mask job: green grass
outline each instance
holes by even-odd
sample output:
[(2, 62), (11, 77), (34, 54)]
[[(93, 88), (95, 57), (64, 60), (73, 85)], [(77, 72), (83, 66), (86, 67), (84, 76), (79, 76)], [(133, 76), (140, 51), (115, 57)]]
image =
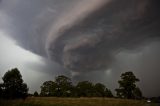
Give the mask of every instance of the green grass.
[(149, 104), (144, 101), (130, 100), (121, 99), (107, 98), (61, 98), (45, 97), (31, 97), (24, 100), (12, 100), (8, 101), (0, 100), (0, 106), (158, 106), (155, 104)]

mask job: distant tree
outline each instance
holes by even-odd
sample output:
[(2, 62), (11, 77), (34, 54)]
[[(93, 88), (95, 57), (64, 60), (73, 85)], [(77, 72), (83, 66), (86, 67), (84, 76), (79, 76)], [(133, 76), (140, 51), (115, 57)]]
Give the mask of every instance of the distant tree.
[(63, 75), (62, 75), (55, 77), (55, 82), (51, 81), (48, 81), (44, 82), (42, 86), (41, 87), (41, 94), (39, 95), (44, 96), (48, 96), (65, 97), (113, 97), (113, 95), (111, 91), (102, 84), (100, 83), (96, 83), (95, 86), (92, 82), (86, 81), (78, 82), (76, 86), (72, 85), (71, 79)]
[(117, 95), (118, 97), (130, 99), (134, 99), (135, 97), (135, 92), (139, 92), (140, 93), (139, 91), (141, 90), (137, 88), (135, 83), (139, 81), (138, 77), (137, 79), (136, 76), (132, 73), (134, 72), (124, 72), (126, 73), (122, 73), (121, 76), (121, 80), (118, 81), (119, 85), (119, 87), (120, 88), (116, 89)]
[(4, 93), (3, 88), (3, 84), (0, 83), (0, 98), (4, 97), (3, 96), (3, 91)]
[(5, 73), (6, 74), (2, 77), (3, 81), (4, 97), (4, 98), (11, 99), (22, 98), (26, 98), (28, 93), (28, 91), (27, 84), (23, 83), (22, 75), (21, 74), (17, 68), (15, 68), (11, 70)]
[(143, 95), (142, 97), (142, 93), (140, 89), (141, 88), (136, 87), (133, 92), (135, 100), (136, 99), (142, 99)]
[(71, 96), (73, 86), (72, 85), (71, 79), (63, 75), (59, 76), (57, 76), (55, 80), (56, 86), (57, 84), (56, 92), (56, 96), (62, 97), (66, 97)]
[(73, 86), (72, 84), (71, 92), (70, 96), (73, 97), (78, 97), (78, 91), (76, 87), (77, 86)]
[(94, 86), (91, 82), (87, 81), (81, 81), (83, 82), (79, 82), (76, 87), (77, 88), (77, 92), (79, 97), (90, 97), (95, 96), (94, 87)]
[(113, 95), (111, 91), (111, 89), (110, 91), (107, 87), (105, 90), (105, 97), (113, 97)]
[(96, 83), (94, 87), (96, 95), (94, 96), (103, 97), (105, 96), (105, 89), (106, 89), (105, 85), (101, 84), (102, 83), (97, 83), (97, 85)]
[(35, 97), (38, 97), (39, 95), (37, 91), (35, 91), (34, 94)]
[(56, 90), (57, 86), (55, 82), (51, 81), (45, 81), (41, 87), (41, 91), (40, 95), (43, 96), (55, 96), (56, 94)]

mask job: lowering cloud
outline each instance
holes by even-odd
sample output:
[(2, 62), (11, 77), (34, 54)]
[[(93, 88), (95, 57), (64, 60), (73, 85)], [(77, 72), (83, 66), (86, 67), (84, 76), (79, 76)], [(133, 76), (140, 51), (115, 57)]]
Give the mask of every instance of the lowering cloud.
[(155, 0), (129, 0), (131, 1), (125, 0), (114, 0), (110, 1), (104, 0), (99, 1), (95, 0), (91, 2), (83, 4), (84, 5), (77, 6), (72, 10), (68, 13), (63, 14), (63, 15), (58, 22), (54, 24), (51, 30), (49, 37), (49, 43), (47, 40), (47, 47), (48, 45), (47, 51), (50, 58), (65, 66), (65, 67), (71, 69), (69, 70), (84, 72), (86, 71), (103, 70), (107, 69), (112, 63), (114, 60), (114, 56), (118, 53), (123, 50), (133, 50), (137, 48), (141, 47), (146, 43), (159, 39), (160, 35), (160, 30), (159, 32), (160, 24), (160, 16), (158, 13), (160, 9), (158, 6), (159, 1)]
[[(105, 83), (109, 87), (114, 90), (117, 86), (117, 81), (122, 72), (132, 70), (140, 79), (140, 85), (145, 95), (160, 95), (159, 92), (160, 87), (159, 83), (160, 67), (159, 65), (160, 61), (160, 30), (159, 32), (160, 24), (160, 13), (159, 15), (160, 7), (160, 0), (0, 0), (0, 30), (6, 34), (2, 34), (2, 36), (8, 36), (16, 42), (16, 47), (19, 46), (23, 49), (44, 57), (43, 59), (38, 59), (38, 62), (33, 61), (35, 55), (32, 54), (33, 57), (27, 58), (27, 54), (19, 53), (26, 58), (25, 62), (21, 62), (15, 61), (9, 65), (12, 66), (21, 66), (22, 70), (34, 70), (35, 76), (40, 78), (36, 80), (37, 86), (35, 90), (39, 88), (39, 84), (49, 79), (52, 80), (55, 75), (63, 74), (66, 75), (72, 75), (74, 80), (78, 81), (82, 80), (86, 80)], [(11, 58), (7, 55), (12, 55), (14, 60), (19, 56), (18, 51), (11, 46), (12, 44), (9, 46), (8, 42), (1, 39), (0, 46), (1, 54), (0, 59), (3, 66), (7, 65), (5, 69), (0, 66), (1, 70), (9, 70), (8, 64)], [(29, 79), (28, 83), (31, 85), (36, 85), (31, 81), (36, 79), (30, 77), (30, 71), (25, 71), (24, 78)], [(35, 74), (39, 72), (43, 72), (48, 76), (41, 78), (40, 74)], [(56, 63), (60, 65), (59, 67)]]
[[(138, 48), (143, 47), (144, 44), (148, 44), (154, 40), (159, 39), (160, 34), (159, 27), (160, 29), (159, 0), (129, 0), (87, 0), (77, 1), (71, 0), (66, 2), (66, 1), (61, 2), (56, 0), (46, 0), (48, 1), (40, 0), (39, 2), (35, 1), (24, 1), (18, 0), (12, 1), (6, 0), (1, 3), (2, 7), (2, 11), (11, 18), (10, 21), (12, 21), (10, 27), (13, 28), (6, 31), (10, 32), (11, 37), (17, 40), (19, 45), (35, 53), (50, 59), (73, 71), (83, 72), (90, 71), (105, 70), (109, 68), (114, 60), (115, 56), (118, 53), (124, 50), (134, 50)], [(11, 16), (15, 16), (12, 20)], [(12, 2), (12, 6), (9, 4)], [(17, 30), (16, 32), (13, 30)]]

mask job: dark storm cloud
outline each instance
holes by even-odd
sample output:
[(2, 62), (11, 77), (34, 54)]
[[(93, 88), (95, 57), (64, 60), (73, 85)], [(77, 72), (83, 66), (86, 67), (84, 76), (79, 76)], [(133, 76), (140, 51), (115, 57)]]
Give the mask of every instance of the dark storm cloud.
[(48, 49), (49, 47), (49, 56), (54, 60), (58, 62), (68, 68), (74, 71), (80, 71), (84, 72), (85, 71), (104, 70), (108, 68), (114, 60), (114, 56), (118, 53), (123, 50), (133, 50), (151, 42), (151, 41), (159, 39), (160, 35), (160, 30), (159, 32), (160, 24), (160, 16), (159, 12), (160, 10), (159, 6), (159, 1), (155, 0), (112, 0), (114, 1), (105, 4), (91, 12), (81, 19), (77, 16), (78, 20), (76, 21), (70, 22), (70, 25), (66, 24), (60, 26), (60, 27), (56, 33), (52, 33), (53, 38), (50, 43)]
[[(11, 32), (12, 37), (18, 41), (18, 44), (26, 49), (45, 57), (49, 56), (53, 60), (59, 63), (69, 69), (73, 71), (86, 71), (103, 70), (107, 69), (111, 65), (114, 60), (114, 55), (115, 55), (122, 50), (132, 50), (141, 46), (145, 43), (147, 43), (155, 39), (159, 39), (160, 31), (159, 32), (160, 24), (159, 6), (159, 1), (155, 0), (129, 0), (131, 1), (125, 0), (99, 0), (101, 1), (93, 0), (92, 2), (86, 1), (76, 2), (72, 0), (68, 1), (47, 0), (31, 1), (30, 0), (24, 1), (17, 0), (11, 1), (7, 0), (2, 2), (3, 3), (2, 7), (5, 12), (11, 18), (12, 24), (9, 26), (13, 28), (7, 32)], [(47, 32), (51, 32), (48, 36)]]
[(29, 0), (16, 0), (12, 1), (8, 0), (2, 1), (2, 11), (10, 18), (11, 22), (10, 29), (6, 31), (11, 33), (11, 37), (17, 40), (18, 44), (24, 48), (42, 56), (49, 58), (55, 61), (65, 67), (73, 71), (77, 71), (82, 72), (89, 71), (104, 70), (110, 68), (110, 67), (114, 61), (115, 55), (124, 50), (130, 50), (132, 51), (138, 48), (143, 47), (143, 45), (159, 39), (160, 33), (159, 28), (160, 26), (159, 1), (155, 0), (129, 0), (99, 0), (101, 1), (94, 0), (91, 2), (88, 0), (76, 1), (72, 0), (68, 1), (46, 0), (33, 1)]
[(49, 29), (50, 25), (54, 23), (54, 19), (59, 16), (59, 12), (61, 13), (64, 8), (71, 4), (73, 0), (70, 0), (70, 2), (66, 2), (66, 0), (60, 0), (62, 1), (56, 0), (12, 0), (3, 0), (1, 4), (1, 11), (10, 18), (10, 25), (6, 26), (5, 27), (7, 33), (10, 33), (10, 35), (12, 38), (17, 40), (18, 45), (37, 54), (44, 56), (46, 56), (45, 48), (45, 44), (46, 34), (47, 29)]
[[(156, 95), (160, 95), (158, 94), (160, 87), (158, 80), (160, 74), (159, 72), (160, 66), (159, 68), (160, 55), (158, 51), (160, 50), (159, 38), (160, 34), (160, 13), (159, 15), (160, 7), (160, 0), (2, 0), (0, 3), (0, 29), (7, 33), (11, 37), (15, 40), (18, 45), (25, 49), (42, 56), (51, 59), (51, 61), (46, 60), (38, 60), (46, 64), (30, 62), (23, 65), (32, 69), (30, 70), (49, 73), (51, 78), (58, 74), (72, 75), (74, 80), (78, 81), (87, 80), (98, 82), (103, 82), (110, 88), (115, 89), (117, 86), (117, 81), (121, 73), (125, 71), (133, 70), (141, 80), (141, 87), (146, 96)], [(39, 78), (35, 83), (39, 81), (48, 79), (48, 76), (43, 78)], [(56, 65), (53, 61), (58, 63), (62, 66)], [(151, 45), (157, 40), (157, 44)], [(30, 74), (30, 71), (26, 77), (27, 79)], [(31, 80), (31, 85), (34, 85)]]

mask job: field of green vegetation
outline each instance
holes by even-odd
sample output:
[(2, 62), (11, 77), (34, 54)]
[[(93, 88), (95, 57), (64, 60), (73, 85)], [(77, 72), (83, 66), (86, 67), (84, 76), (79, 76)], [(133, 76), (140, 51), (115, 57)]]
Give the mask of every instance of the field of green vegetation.
[(149, 104), (144, 101), (134, 100), (117, 99), (111, 98), (62, 98), (46, 97), (30, 97), (25, 100), (5, 100), (7, 101), (1, 100), (0, 102), (0, 106), (159, 106), (156, 104), (149, 103)]

